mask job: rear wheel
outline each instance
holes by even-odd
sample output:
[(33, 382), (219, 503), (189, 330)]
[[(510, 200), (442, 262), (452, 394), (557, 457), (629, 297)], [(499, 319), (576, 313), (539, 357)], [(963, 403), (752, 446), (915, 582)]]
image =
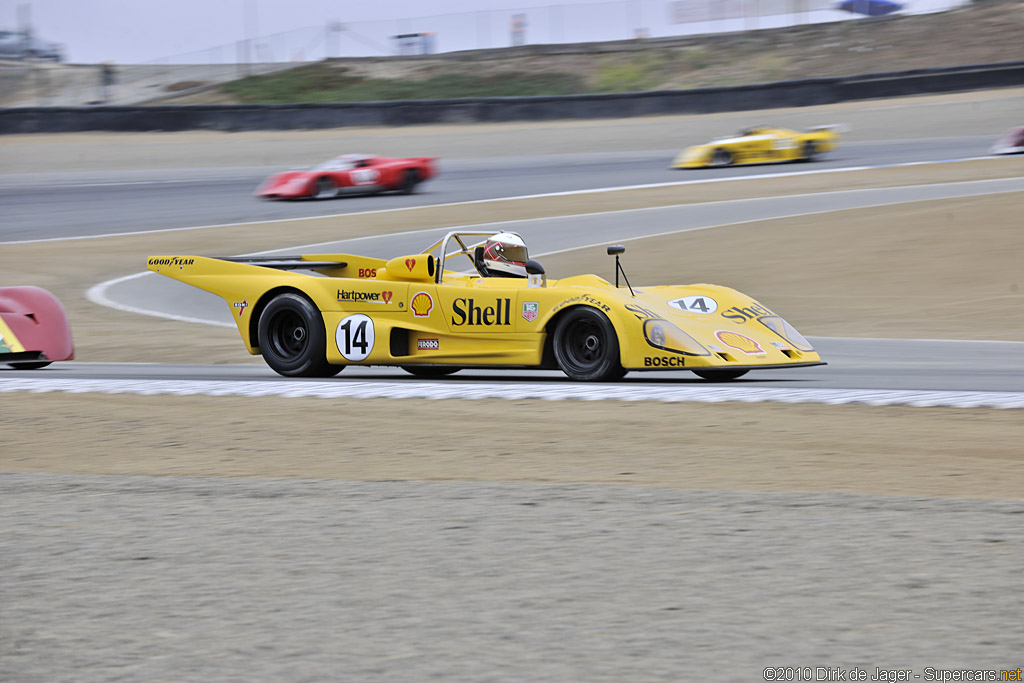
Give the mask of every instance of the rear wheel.
[(419, 174), (417, 170), (413, 169), (409, 169), (404, 172), (402, 184), (399, 190), (401, 194), (410, 194), (414, 193), (416, 187), (419, 182)]
[(336, 189), (334, 183), (328, 177), (321, 177), (315, 182), (313, 197), (317, 199), (321, 199), (331, 197), (336, 195)]
[(619, 361), (619, 346), (614, 327), (604, 314), (588, 306), (572, 308), (559, 322), (554, 334), (553, 349), (558, 366), (570, 378), (580, 381), (607, 381), (621, 378), (625, 373)]
[(692, 371), (698, 376), (706, 380), (718, 382), (721, 381), (729, 381), (734, 380), (746, 374), (750, 370), (742, 369), (696, 369)]
[(415, 376), (429, 378), (437, 378), (447, 376), (458, 372), (461, 368), (456, 367), (438, 366), (423, 366), (408, 365), (401, 366), (403, 370)]
[(716, 149), (712, 156), (711, 165), (718, 167), (728, 166), (732, 164), (734, 160), (731, 153), (724, 149)]
[(331, 377), (344, 369), (344, 365), (331, 365), (326, 360), (326, 333), (322, 317), (318, 309), (305, 297), (290, 292), (277, 295), (264, 309), (258, 322), (258, 342), (262, 355), (269, 366), (281, 375), (293, 377)]

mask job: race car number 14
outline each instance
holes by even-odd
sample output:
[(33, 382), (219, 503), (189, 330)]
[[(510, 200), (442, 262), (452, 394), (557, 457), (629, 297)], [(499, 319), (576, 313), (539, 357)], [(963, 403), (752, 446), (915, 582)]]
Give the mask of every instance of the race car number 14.
[(362, 361), (371, 353), (374, 343), (374, 330), (373, 321), (369, 316), (362, 314), (356, 314), (345, 317), (338, 325), (336, 333), (336, 343), (340, 353), (347, 361)]
[(688, 296), (677, 299), (668, 302), (670, 306), (684, 311), (705, 314), (713, 313), (717, 310), (718, 306), (717, 302), (712, 298), (705, 296)]

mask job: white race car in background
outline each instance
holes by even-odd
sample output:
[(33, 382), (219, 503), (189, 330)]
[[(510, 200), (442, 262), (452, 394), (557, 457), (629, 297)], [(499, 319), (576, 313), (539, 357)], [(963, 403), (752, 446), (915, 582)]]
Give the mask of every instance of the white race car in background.
[(1011, 154), (1024, 153), (1024, 126), (1012, 128), (994, 143), (990, 150), (990, 154)]

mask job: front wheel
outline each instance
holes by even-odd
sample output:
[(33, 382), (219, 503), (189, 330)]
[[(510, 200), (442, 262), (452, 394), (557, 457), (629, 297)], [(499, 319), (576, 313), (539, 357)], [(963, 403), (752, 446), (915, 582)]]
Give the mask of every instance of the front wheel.
[(725, 149), (716, 149), (712, 156), (711, 165), (715, 167), (723, 167), (731, 165), (734, 160), (733, 155)]
[(812, 161), (818, 156), (818, 150), (816, 144), (812, 141), (808, 141), (804, 143), (802, 154), (804, 161)]
[(582, 306), (570, 310), (559, 322), (554, 334), (553, 349), (558, 366), (569, 377), (578, 381), (607, 381), (621, 378), (625, 373), (619, 361), (619, 345), (614, 327), (604, 314), (589, 306)]
[(307, 299), (299, 294), (289, 292), (277, 295), (264, 309), (260, 316), (258, 324), (258, 345), (265, 360), (270, 367), (283, 376), (296, 377), (331, 377), (344, 369), (344, 365), (331, 365), (326, 360), (326, 331), (320, 311)]
[(429, 378), (438, 378), (450, 375), (457, 372), (462, 368), (443, 366), (425, 366), (408, 365), (401, 366), (403, 370), (415, 376)]
[(734, 380), (746, 374), (750, 370), (742, 369), (696, 369), (692, 371), (698, 376), (705, 380), (717, 382)]

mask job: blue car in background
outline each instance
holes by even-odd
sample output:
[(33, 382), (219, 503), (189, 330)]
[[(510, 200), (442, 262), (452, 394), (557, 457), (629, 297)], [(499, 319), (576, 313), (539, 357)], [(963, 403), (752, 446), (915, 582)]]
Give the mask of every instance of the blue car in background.
[(836, 9), (867, 16), (881, 16), (893, 13), (902, 9), (903, 5), (899, 3), (888, 0), (845, 0), (836, 5)]

